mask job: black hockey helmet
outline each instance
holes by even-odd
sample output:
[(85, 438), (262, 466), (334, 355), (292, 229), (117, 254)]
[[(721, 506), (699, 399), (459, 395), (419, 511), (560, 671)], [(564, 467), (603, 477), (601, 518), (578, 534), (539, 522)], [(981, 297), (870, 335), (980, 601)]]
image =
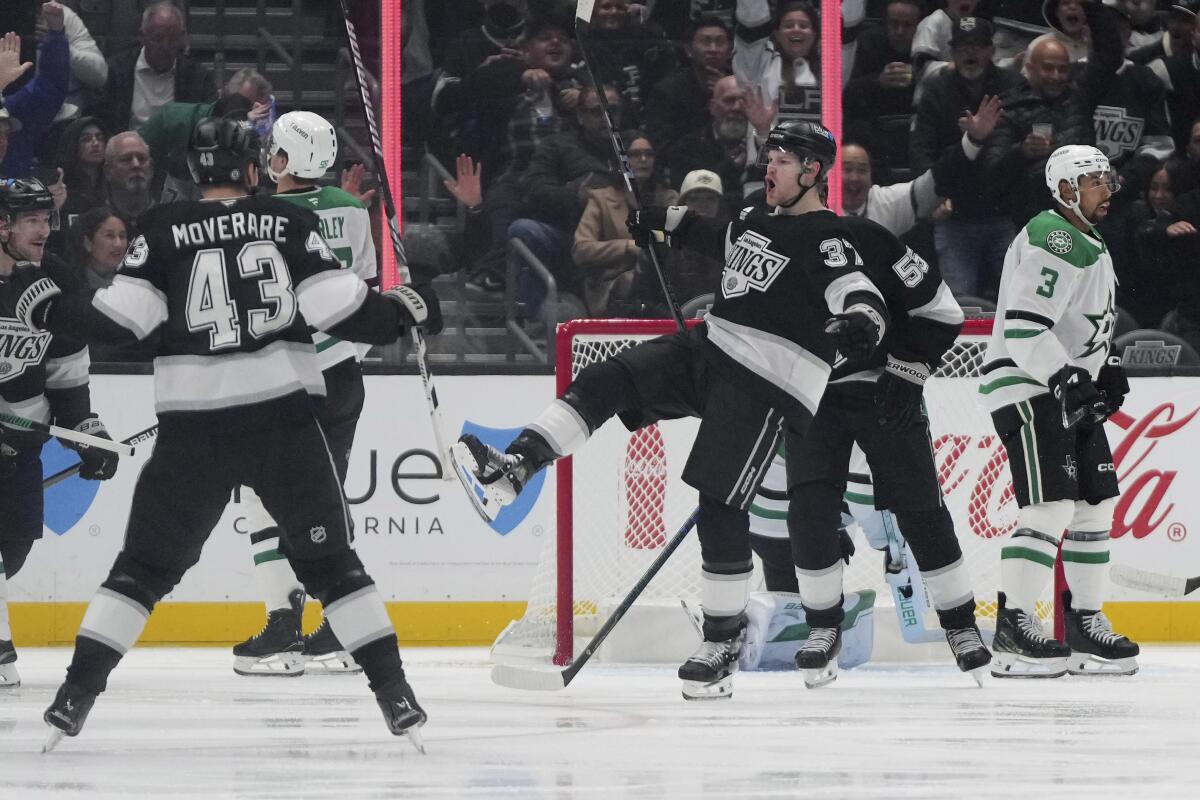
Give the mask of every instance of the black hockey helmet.
[(53, 197), (42, 181), (36, 178), (11, 178), (0, 180), (0, 219), (11, 224), (17, 215), (26, 212), (49, 211), (51, 215), (51, 228), (57, 230), (58, 216)]
[(819, 123), (808, 121), (787, 121), (779, 124), (772, 129), (758, 154), (758, 166), (765, 168), (768, 164), (768, 154), (773, 150), (780, 150), (793, 153), (804, 159), (815, 160), (820, 166), (820, 171), (817, 177), (818, 182), (834, 164), (837, 154), (837, 145), (832, 133)]
[(256, 132), (246, 123), (227, 118), (208, 117), (199, 121), (194, 128), (188, 145), (187, 162), (193, 180), (199, 185), (242, 185), (247, 173), (247, 165), (259, 163), (260, 140)]

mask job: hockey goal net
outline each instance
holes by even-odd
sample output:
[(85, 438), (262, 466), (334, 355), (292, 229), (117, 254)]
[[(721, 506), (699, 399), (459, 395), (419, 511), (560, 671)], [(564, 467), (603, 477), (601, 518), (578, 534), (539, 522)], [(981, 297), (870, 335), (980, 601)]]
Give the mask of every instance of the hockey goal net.
[[(693, 419), (664, 422), (630, 434), (615, 420), (600, 428), (577, 455), (557, 462), (557, 537), (548, 537), (538, 564), (525, 615), (501, 635), (506, 647), (516, 646), (563, 664), (571, 661), (574, 636), (590, 637), (603, 622), (603, 609), (614, 607), (644, 573), (661, 548), (676, 533), (696, 505), (696, 492), (679, 478), (699, 423)], [(939, 477), (975, 587), (981, 628), (994, 626), (1002, 541), (1015, 526), (1017, 510), (1004, 450), (977, 395), (978, 378), (991, 328), (991, 320), (970, 320), (925, 390)], [(557, 334), (557, 394), (561, 393), (581, 369), (640, 342), (676, 330), (671, 320), (579, 320), (560, 325)], [(639, 601), (698, 602), (700, 562), (698, 539), (693, 533), (649, 585)], [(857, 553), (845, 573), (845, 590), (875, 589), (880, 605), (891, 604), (891, 593), (883, 578), (883, 556), (856, 535)], [(1047, 618), (1051, 612), (1049, 591), (1038, 613)]]

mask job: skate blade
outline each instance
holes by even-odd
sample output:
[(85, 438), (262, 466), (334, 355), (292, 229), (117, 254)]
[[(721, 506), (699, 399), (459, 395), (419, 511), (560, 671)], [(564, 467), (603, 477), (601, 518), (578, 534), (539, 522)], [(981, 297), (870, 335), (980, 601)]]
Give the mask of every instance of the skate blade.
[(1090, 654), (1074, 653), (1067, 666), (1068, 673), (1072, 675), (1087, 676), (1127, 676), (1137, 673), (1139, 666), (1135, 657), (1119, 659), (1105, 659)]
[(805, 685), (808, 689), (815, 689), (820, 688), (831, 683), (837, 679), (838, 671), (837, 661), (832, 661), (826, 667), (815, 669), (802, 669), (803, 677)]
[(363, 669), (346, 652), (340, 652), (314, 656), (306, 656), (303, 667), (303, 673), (307, 675), (351, 675), (363, 673)]
[(298, 653), (284, 653), (262, 658), (243, 656), (236, 656), (233, 671), (239, 675), (250, 677), (296, 677), (304, 674), (305, 666), (303, 657)]
[(983, 688), (984, 684), (984, 675), (988, 673), (988, 665), (984, 665), (968, 670), (968, 673), (979, 688)]
[(10, 662), (11, 663), (0, 665), (0, 690), (20, 688), (21, 683), (19, 674), (17, 671), (14, 664)]
[(993, 655), (993, 660), (990, 671), (994, 678), (1059, 678), (1067, 673), (1067, 657), (1034, 660), (1014, 654), (997, 651)]
[(689, 701), (700, 701), (724, 699), (732, 697), (732, 677), (727, 677), (711, 682), (691, 681), (683, 680), (682, 698)]
[(419, 753), (425, 756), (426, 752), (422, 734), (420, 731), (422, 724), (415, 725), (405, 731), (402, 735), (409, 740)]
[(489, 524), (494, 521), (499, 514), (502, 506), (488, 489), (489, 488), (480, 483), (474, 473), (475, 460), (467, 446), (461, 442), (457, 442), (448, 447), (454, 473), (463, 487), (474, 509)]
[(53, 726), (49, 726), (51, 730), (42, 747), (42, 754), (50, 753), (61, 741), (65, 735), (64, 731)]

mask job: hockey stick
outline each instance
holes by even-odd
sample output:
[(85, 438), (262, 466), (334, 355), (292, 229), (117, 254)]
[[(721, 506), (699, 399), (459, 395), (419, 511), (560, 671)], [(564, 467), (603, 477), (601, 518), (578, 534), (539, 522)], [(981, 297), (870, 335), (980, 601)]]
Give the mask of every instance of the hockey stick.
[[(368, 128), (392, 244), (396, 260), (400, 267), (402, 280), (406, 283), (411, 281), (405, 249), (402, 241), (396, 208), (387, 175), (380, 130), (375, 114), (366, 72), (359, 47), (356, 31), (347, 0), (339, 0), (344, 19), (347, 38), (355, 69), (355, 75)], [(450, 480), (452, 476), (451, 464), (438, 397), (429, 366), (427, 344), (423, 330), (418, 326), (411, 331), (417, 354), (417, 360), (434, 434), (435, 441), (442, 467), (442, 480)]]
[(1149, 593), (1156, 593), (1175, 598), (1183, 597), (1200, 587), (1200, 576), (1189, 578), (1170, 576), (1117, 564), (1110, 567), (1110, 577), (1113, 582), (1122, 586)]
[[(78, 462), (44, 479), (43, 484), (43, 491), (55, 485), (74, 476), (82, 466), (82, 462)], [(124, 440), (120, 443), (135, 447), (142, 442), (156, 437), (158, 430), (158, 423)]]
[[(627, 189), (636, 209), (641, 209), (643, 205), (631, 167), (626, 149), (614, 124), (606, 96), (591, 67), (584, 45), (584, 40), (589, 28), (595, 0), (577, 0), (577, 13), (575, 23), (576, 38), (581, 57), (590, 82), (597, 96), (604, 121), (609, 133), (612, 146)], [(687, 330), (672, 287), (655, 248), (653, 238), (646, 245), (661, 288), (672, 316), (681, 332)]]
[(697, 508), (668, 543), (583, 650), (566, 668), (561, 670), (500, 664), (493, 665), (491, 680), (498, 685), (510, 688), (530, 690), (553, 691), (565, 688), (589, 660), (686, 537), (695, 525), (698, 515)]
[(132, 447), (126, 444), (99, 437), (81, 433), (74, 430), (54, 425), (49, 425), (9, 414), (0, 413), (0, 421), (12, 427), (34, 431), (87, 446), (110, 451), (125, 455), (132, 455), (134, 451)]

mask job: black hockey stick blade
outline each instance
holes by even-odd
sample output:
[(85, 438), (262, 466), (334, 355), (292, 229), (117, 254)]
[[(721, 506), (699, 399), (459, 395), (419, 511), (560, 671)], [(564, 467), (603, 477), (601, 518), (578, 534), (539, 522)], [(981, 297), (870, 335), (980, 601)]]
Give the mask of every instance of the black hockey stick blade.
[(565, 669), (497, 664), (493, 666), (491, 677), (493, 682), (503, 687), (527, 690), (552, 691), (563, 689), (570, 683), (601, 645), (694, 527), (698, 516), (697, 508), (673, 537), (583, 650)]
[(1118, 564), (1110, 568), (1110, 577), (1113, 582), (1122, 586), (1149, 593), (1160, 594), (1174, 598), (1181, 598), (1200, 588), (1200, 576), (1189, 578), (1171, 576)]
[[(77, 474), (83, 463), (79, 462), (43, 479), (43, 490), (47, 489), (72, 477)], [(158, 430), (158, 423), (120, 442), (135, 448), (139, 445), (156, 437)]]

